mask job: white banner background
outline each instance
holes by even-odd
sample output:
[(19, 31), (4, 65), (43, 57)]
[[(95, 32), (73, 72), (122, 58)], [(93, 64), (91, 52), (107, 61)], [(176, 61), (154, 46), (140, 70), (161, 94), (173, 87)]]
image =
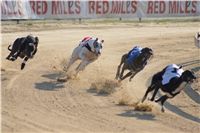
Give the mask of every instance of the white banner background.
[(172, 17), (195, 16), (200, 16), (200, 1), (194, 0), (184, 0), (186, 1), (178, 0), (172, 0), (168, 1), (160, 0), (159, 1), (153, 0), (142, 1), (138, 0), (139, 1), (131, 0), (117, 0), (119, 1), (105, 0), (98, 1), (90, 0), (85, 1), (77, 0), (61, 0), (63, 1), (53, 0), (50, 1), (46, 0), (26, 0), (28, 1), (20, 0), (4, 0), (0, 2), (1, 6), (1, 20), (12, 19), (56, 19), (79, 18), (119, 18), (119, 17), (123, 18), (154, 17)]

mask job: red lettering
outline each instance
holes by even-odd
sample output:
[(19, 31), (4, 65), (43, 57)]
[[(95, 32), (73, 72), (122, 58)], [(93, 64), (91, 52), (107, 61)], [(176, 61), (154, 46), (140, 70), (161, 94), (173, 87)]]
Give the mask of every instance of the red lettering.
[(55, 0), (56, 1), (52, 1), (52, 14), (58, 14), (59, 12), (59, 6), (60, 2)]
[(112, 1), (112, 8), (111, 13), (118, 13), (118, 1)]
[(30, 5), (34, 13), (39, 14), (37, 15), (44, 14), (47, 12), (47, 6), (48, 8), (47, 3), (46, 1), (30, 1)]
[(166, 6), (164, 1), (160, 1), (160, 8), (159, 13), (161, 13), (161, 14), (165, 12), (165, 10)]
[(100, 6), (101, 1), (96, 1), (96, 14), (101, 14), (101, 9), (100, 11), (101, 8), (101, 4)]
[(155, 1), (154, 4), (154, 13), (156, 14), (160, 13), (158, 12), (159, 10), (158, 11), (159, 6), (159, 2), (157, 1)]
[(18, 12), (20, 16), (21, 14), (21, 16), (25, 14), (23, 14), (23, 10), (22, 3), (20, 2), (18, 2)]
[(41, 1), (36, 1), (36, 12), (38, 15), (41, 14), (41, 10), (40, 12), (42, 6), (41, 5)]
[(42, 14), (46, 14), (48, 7), (48, 6), (46, 1), (42, 1), (42, 6), (43, 4), (42, 9)]
[(197, 5), (196, 7), (197, 4), (197, 1), (192, 1), (192, 8), (191, 12), (193, 13), (197, 13), (196, 12)]
[(95, 2), (93, 1), (89, 1), (89, 13), (94, 13), (95, 8), (94, 5), (95, 7)]
[(177, 9), (177, 2), (175, 1), (171, 2), (173, 1), (169, 1), (169, 13), (176, 13)]
[(7, 0), (0, 2), (1, 6), (1, 13), (5, 15), (11, 16), (16, 15), (23, 16), (24, 15), (23, 12), (23, 8), (22, 3), (23, 5), (22, 1), (5, 1)]
[(69, 14), (74, 14), (74, 13), (71, 8), (72, 8), (73, 4), (73, 2), (71, 1), (68, 2)]
[(137, 1), (132, 1), (131, 4), (132, 9), (132, 13), (135, 13), (137, 10)]
[(124, 14), (126, 13), (124, 9), (124, 1), (122, 1), (121, 4), (121, 13)]
[(182, 5), (180, 4), (182, 3), (179, 3), (180, 9), (180, 13), (184, 13), (184, 10)]
[(109, 9), (109, 2), (106, 0), (104, 0), (103, 3), (103, 14), (104, 14), (108, 13)]
[(69, 1), (61, 1), (60, 3), (60, 7), (59, 7), (61, 12), (59, 13), (63, 14), (61, 13), (65, 14), (68, 14), (69, 7), (68, 2)]
[(185, 3), (185, 13), (190, 13), (190, 11), (188, 10), (190, 3), (191, 2), (187, 1)]
[(75, 4), (75, 8), (76, 6), (75, 12), (78, 14), (80, 14), (81, 9), (80, 5), (80, 1), (76, 1)]
[(5, 4), (2, 4), (1, 2), (1, 14), (6, 14)]
[(130, 6), (131, 1), (130, 3), (130, 1), (126, 1), (126, 13), (129, 14), (130, 12), (129, 8)]
[(35, 1), (31, 1), (29, 2), (32, 9), (35, 14)]
[(152, 15), (153, 11), (153, 1), (149, 1), (148, 3), (148, 7), (147, 12), (149, 15), (151, 13)]

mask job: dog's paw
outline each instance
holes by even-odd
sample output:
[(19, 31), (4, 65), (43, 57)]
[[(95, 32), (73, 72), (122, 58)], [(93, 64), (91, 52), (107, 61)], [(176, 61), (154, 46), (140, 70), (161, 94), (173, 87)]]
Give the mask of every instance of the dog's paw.
[(148, 99), (148, 100), (153, 102), (154, 100), (155, 99), (149, 98)]
[(8, 60), (15, 61), (17, 59), (14, 57), (12, 57)]
[(65, 72), (67, 72), (68, 71), (66, 67), (64, 67), (63, 70)]
[(25, 63), (22, 63), (21, 66), (21, 70), (23, 70), (25, 66)]
[(66, 81), (70, 78), (67, 77), (63, 77), (65, 78), (57, 78), (57, 81), (60, 82), (68, 82)]
[(164, 107), (163, 109), (162, 107), (161, 110), (164, 114), (165, 110)]

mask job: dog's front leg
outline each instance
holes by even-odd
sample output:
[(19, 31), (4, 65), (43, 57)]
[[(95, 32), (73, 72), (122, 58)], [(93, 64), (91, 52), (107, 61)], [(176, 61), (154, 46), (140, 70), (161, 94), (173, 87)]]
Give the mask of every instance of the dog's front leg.
[(24, 57), (26, 58), (24, 59), (22, 64), (21, 65), (21, 70), (23, 70), (25, 66), (26, 61), (27, 62), (29, 58), (28, 57)]
[(121, 77), (120, 78), (121, 81), (132, 75), (132, 72), (128, 72), (125, 76)]
[(76, 77), (79, 72), (84, 70), (87, 65), (91, 63), (90, 61), (83, 60), (78, 66), (76, 69), (76, 73), (75, 75)]
[(129, 77), (129, 81), (130, 83), (132, 79), (137, 73), (138, 72), (133, 72), (130, 78)]
[(162, 96), (154, 102), (158, 102), (161, 101), (161, 105), (162, 105), (161, 111), (164, 112), (165, 111), (164, 107), (164, 103), (169, 97), (167, 95), (163, 95), (165, 96)]

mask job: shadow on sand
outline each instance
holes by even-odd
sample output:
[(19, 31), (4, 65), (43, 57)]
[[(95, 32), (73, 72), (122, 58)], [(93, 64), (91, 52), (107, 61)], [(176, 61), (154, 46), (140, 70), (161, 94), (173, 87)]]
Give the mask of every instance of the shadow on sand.
[(191, 61), (190, 61), (178, 64), (178, 65), (182, 65), (184, 67), (196, 64), (200, 64), (200, 60), (193, 60)]
[(94, 94), (94, 96), (105, 96), (105, 97), (111, 94), (101, 92), (97, 92), (97, 90), (93, 88), (90, 88), (86, 90), (88, 91), (86, 92)]
[(49, 91), (55, 91), (59, 89), (64, 88), (64, 84), (61, 82), (57, 82), (57, 77), (61, 76), (61, 74), (57, 72), (58, 73), (54, 73), (42, 75), (42, 77), (44, 77), (51, 80), (52, 81), (46, 81), (39, 83), (35, 83), (36, 90), (37, 89)]
[(141, 112), (132, 110), (128, 110), (125, 112), (117, 115), (120, 115), (118, 116), (129, 117), (134, 117), (141, 120), (155, 120), (155, 115), (154, 115), (151, 113)]
[(187, 85), (185, 89), (184, 90), (184, 91), (187, 95), (189, 97), (195, 102), (199, 104), (200, 104), (200, 96), (198, 92), (197, 92), (193, 89), (192, 89), (190, 85)]
[[(195, 122), (200, 123), (200, 118), (197, 117), (187, 113), (182, 110), (176, 106), (171, 104), (172, 103), (170, 103), (166, 101), (164, 105), (164, 107), (171, 111), (172, 112), (173, 112), (182, 117)], [(161, 96), (160, 92), (158, 92), (159, 94), (159, 96)]]

